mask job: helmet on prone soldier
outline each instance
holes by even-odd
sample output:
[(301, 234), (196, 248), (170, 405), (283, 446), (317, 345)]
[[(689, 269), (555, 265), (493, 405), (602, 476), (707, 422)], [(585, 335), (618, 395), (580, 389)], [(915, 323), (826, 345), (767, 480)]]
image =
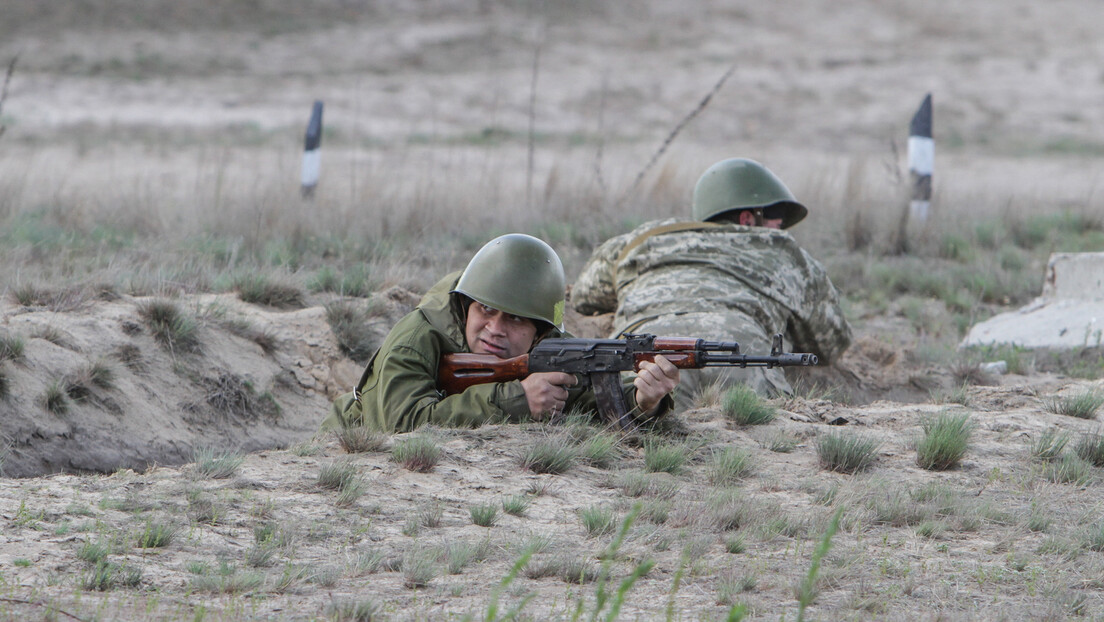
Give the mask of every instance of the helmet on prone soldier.
[(806, 217), (808, 210), (793, 195), (777, 176), (758, 162), (743, 158), (731, 158), (715, 163), (699, 178), (694, 190), (692, 208), (693, 219), (703, 222), (732, 218), (735, 212), (743, 210), (761, 208), (765, 210), (765, 218), (782, 218), (781, 229), (789, 228)]
[(464, 295), (482, 304), (507, 313), (547, 323), (562, 331), (565, 302), (566, 280), (561, 260), (553, 249), (540, 239), (525, 234), (515, 233), (501, 236), (490, 241), (475, 254), (463, 272), (453, 291)]

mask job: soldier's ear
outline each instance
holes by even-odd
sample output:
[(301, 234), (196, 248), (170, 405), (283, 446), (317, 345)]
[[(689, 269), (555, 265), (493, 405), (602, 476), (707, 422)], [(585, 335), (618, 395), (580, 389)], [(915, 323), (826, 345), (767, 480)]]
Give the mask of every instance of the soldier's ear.
[(752, 210), (745, 209), (739, 211), (738, 216), (738, 224), (745, 226), (755, 226), (755, 216)]

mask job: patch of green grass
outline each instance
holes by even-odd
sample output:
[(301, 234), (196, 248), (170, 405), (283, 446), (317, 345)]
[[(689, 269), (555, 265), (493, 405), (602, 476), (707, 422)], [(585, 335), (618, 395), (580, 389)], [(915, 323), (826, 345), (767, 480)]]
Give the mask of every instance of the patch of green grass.
[(234, 451), (222, 451), (207, 447), (199, 447), (194, 450), (194, 472), (202, 477), (212, 479), (223, 479), (228, 478), (235, 474), (244, 461), (244, 456)]
[(178, 529), (171, 524), (154, 521), (148, 521), (142, 530), (135, 535), (135, 545), (140, 548), (164, 548), (170, 545), (176, 536)]
[(233, 287), (237, 290), (241, 300), (248, 303), (264, 305), (279, 308), (301, 308), (305, 306), (305, 299), (303, 293), (297, 286), (284, 282), (274, 281), (262, 274), (252, 273), (237, 276), (234, 281)]
[(276, 547), (272, 546), (266, 542), (261, 543), (254, 543), (245, 553), (244, 562), (248, 567), (259, 568), (271, 566), (275, 555), (277, 551)]
[(362, 306), (350, 301), (338, 301), (325, 306), (327, 320), (342, 352), (358, 363), (365, 363), (375, 351), (379, 345), (376, 336), (369, 326), (371, 311), (365, 310)]
[(402, 563), (402, 570), (405, 587), (412, 589), (419, 589), (427, 587), (432, 580), (438, 576), (440, 570), (437, 564), (435, 552), (414, 548), (409, 551), (404, 555)]
[(679, 490), (678, 482), (671, 479), (635, 471), (621, 474), (614, 482), (614, 486), (620, 489), (624, 495), (634, 498), (644, 496), (649, 496), (664, 499), (668, 499), (674, 496)]
[(691, 449), (683, 444), (673, 444), (659, 441), (649, 440), (645, 445), (645, 452), (644, 459), (646, 472), (665, 472), (674, 475), (681, 473), (690, 457)]
[(578, 458), (578, 448), (568, 438), (561, 436), (552, 436), (540, 440), (526, 449), (520, 458), (522, 467), (535, 473), (561, 474), (573, 467)]
[(763, 401), (750, 387), (741, 384), (732, 387), (723, 395), (721, 407), (725, 417), (737, 425), (761, 425), (770, 423), (776, 415), (777, 408)]
[(118, 587), (135, 587), (141, 584), (142, 572), (140, 568), (127, 565), (119, 565), (107, 562), (100, 562), (80, 575), (77, 580), (78, 587), (87, 591), (99, 591), (104, 592), (111, 591)]
[(743, 554), (746, 550), (746, 542), (745, 537), (741, 534), (733, 534), (726, 537), (724, 541), (724, 547), (726, 551), (731, 554)]
[(1044, 462), (1050, 462), (1059, 458), (1071, 439), (1070, 433), (1055, 427), (1046, 430), (1040, 434), (1031, 442), (1031, 457), (1036, 460)]
[(799, 438), (792, 434), (780, 429), (773, 431), (762, 437), (761, 441), (766, 448), (771, 451), (777, 453), (791, 453), (798, 446), (800, 442)]
[(917, 446), (917, 464), (923, 468), (930, 470), (945, 470), (957, 466), (967, 451), (973, 427), (968, 414), (941, 413), (937, 417), (926, 419), (922, 424), (924, 435)]
[(343, 450), (347, 453), (356, 453), (377, 452), (386, 449), (389, 439), (388, 435), (373, 430), (364, 426), (349, 426), (336, 431), (335, 435)]
[(1079, 438), (1074, 450), (1079, 457), (1096, 467), (1104, 467), (1104, 431), (1099, 430), (1082, 434)]
[(1098, 410), (1104, 402), (1104, 394), (1094, 390), (1090, 390), (1067, 396), (1056, 396), (1044, 399), (1043, 404), (1046, 411), (1052, 413), (1084, 419), (1095, 419)]
[(111, 544), (100, 541), (95, 542), (89, 541), (85, 541), (77, 552), (77, 558), (87, 563), (94, 565), (98, 564), (106, 560), (112, 549)]
[(969, 394), (969, 382), (954, 386), (950, 391), (936, 390), (932, 392), (932, 402), (935, 404), (943, 404), (952, 403), (966, 406), (970, 403)]
[(858, 433), (839, 431), (821, 435), (816, 442), (816, 448), (819, 461), (822, 467), (829, 470), (844, 473), (855, 473), (869, 468), (874, 462), (880, 443), (873, 439)]
[(12, 361), (20, 359), (24, 356), (24, 350), (25, 346), (24, 341), (21, 336), (4, 333), (0, 337), (0, 363), (11, 360)]
[(377, 286), (371, 277), (369, 269), (363, 264), (357, 264), (340, 275), (331, 266), (325, 266), (316, 272), (314, 276), (308, 283), (308, 289), (314, 292), (329, 292), (351, 297), (368, 297)]
[(381, 619), (382, 609), (380, 605), (371, 600), (357, 601), (347, 601), (339, 600), (331, 602), (327, 611), (328, 619), (334, 622), (370, 622)]
[(469, 512), (473, 524), (484, 527), (491, 527), (496, 523), (498, 514), (498, 505), (491, 503), (469, 507)]
[(608, 534), (612, 532), (616, 525), (616, 517), (611, 509), (601, 506), (589, 506), (579, 510), (579, 515), (586, 533), (590, 537), (595, 537)]
[(261, 588), (264, 584), (264, 573), (257, 571), (241, 571), (224, 563), (215, 575), (196, 575), (191, 578), (191, 587), (193, 591), (226, 594), (236, 594), (253, 592)]
[(602, 432), (588, 437), (578, 445), (578, 456), (584, 462), (598, 468), (608, 468), (615, 464), (621, 457), (620, 439), (612, 433)]
[(485, 560), (491, 552), (491, 541), (487, 539), (482, 539), (476, 542), (462, 541), (450, 542), (446, 547), (445, 556), (449, 574), (458, 574), (471, 563)]
[(1104, 521), (1100, 521), (1088, 527), (1085, 531), (1084, 542), (1086, 547), (1093, 551), (1104, 552)]
[(441, 456), (441, 450), (437, 443), (431, 437), (424, 435), (416, 435), (400, 440), (391, 448), (391, 460), (400, 464), (411, 471), (424, 473), (433, 470), (440, 460)]
[(70, 407), (70, 402), (66, 388), (66, 383), (60, 380), (53, 380), (46, 388), (43, 398), (43, 405), (47, 411), (56, 415), (61, 415), (67, 413)]
[(713, 450), (709, 471), (709, 483), (720, 486), (726, 486), (745, 478), (753, 472), (754, 466), (750, 452), (745, 449), (737, 447), (727, 447), (722, 450)]
[(172, 301), (160, 299), (143, 302), (139, 304), (137, 309), (139, 314), (145, 321), (154, 337), (160, 344), (171, 352), (198, 353), (202, 348), (199, 338), (199, 326), (195, 320), (186, 314)]
[(751, 519), (754, 508), (740, 491), (732, 489), (721, 489), (710, 494), (705, 503), (704, 514), (717, 529), (723, 532), (733, 531), (747, 525)]
[(558, 562), (557, 566), (559, 578), (566, 583), (577, 584), (581, 585), (588, 583), (592, 583), (599, 579), (600, 573), (599, 568), (587, 559), (581, 558), (564, 556)]
[(271, 330), (267, 328), (258, 328), (249, 322), (243, 319), (224, 319), (219, 323), (231, 333), (256, 344), (260, 347), (265, 354), (271, 354), (277, 350), (279, 346), (279, 341), (275, 333)]
[(502, 500), (502, 506), (504, 513), (519, 517), (524, 516), (531, 502), (531, 496), (524, 494), (517, 494)]
[(0, 365), (0, 400), (6, 399), (11, 393), (11, 382), (5, 369)]
[(1055, 483), (1066, 483), (1078, 485), (1085, 485), (1092, 481), (1095, 476), (1092, 465), (1073, 453), (1064, 453), (1061, 458), (1046, 465), (1043, 472), (1044, 477), (1048, 480)]
[(347, 460), (337, 460), (322, 466), (319, 472), (317, 483), (323, 488), (340, 491), (354, 485), (359, 476), (356, 466)]

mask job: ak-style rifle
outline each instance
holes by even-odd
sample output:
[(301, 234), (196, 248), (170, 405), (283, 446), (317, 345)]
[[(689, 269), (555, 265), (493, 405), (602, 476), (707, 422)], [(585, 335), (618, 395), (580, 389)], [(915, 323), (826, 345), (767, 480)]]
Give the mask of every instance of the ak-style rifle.
[(581, 386), (593, 386), (600, 414), (627, 430), (632, 424), (631, 412), (626, 406), (620, 383), (620, 371), (638, 371), (642, 362), (652, 361), (660, 354), (680, 369), (695, 369), (720, 366), (741, 367), (813, 366), (818, 362), (817, 355), (806, 353), (787, 353), (783, 351), (782, 334), (775, 334), (770, 355), (742, 355), (738, 342), (714, 342), (696, 338), (660, 337), (649, 334), (626, 334), (624, 339), (553, 338), (542, 340), (528, 353), (505, 360), (489, 354), (458, 353), (443, 355), (438, 368), (438, 387), (448, 394), (456, 394), (475, 384), (518, 380), (539, 372), (563, 372), (577, 375)]

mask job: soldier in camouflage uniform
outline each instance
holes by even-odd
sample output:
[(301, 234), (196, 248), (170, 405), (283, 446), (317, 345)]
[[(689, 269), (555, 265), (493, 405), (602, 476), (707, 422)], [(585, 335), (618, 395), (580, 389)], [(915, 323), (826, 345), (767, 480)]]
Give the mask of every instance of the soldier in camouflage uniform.
[[(694, 188), (693, 222), (669, 219), (645, 223), (634, 230), (606, 241), (596, 250), (574, 284), (570, 298), (575, 309), (584, 314), (614, 313), (614, 337), (626, 332), (738, 342), (744, 354), (767, 354), (771, 347), (771, 335), (784, 333), (788, 351), (814, 353), (826, 364), (839, 357), (851, 342), (851, 331), (839, 305), (839, 295), (820, 263), (803, 250), (784, 230), (804, 218), (808, 211), (770, 171), (755, 161), (736, 158), (722, 161), (707, 169)], [(692, 407), (695, 396), (710, 385), (744, 382), (764, 397), (793, 393), (782, 369), (716, 367), (685, 371), (675, 403), (682, 409)]]
[[(465, 352), (494, 355), (504, 359), (524, 354), (543, 338), (565, 336), (563, 324), (565, 281), (561, 260), (544, 241), (522, 234), (510, 234), (494, 239), (477, 252), (464, 271), (447, 275), (426, 293), (417, 308), (399, 321), (370, 360), (355, 390), (337, 398), (320, 431), (362, 425), (383, 433), (407, 432), (430, 423), (443, 426), (468, 427), (532, 418), (538, 420), (569, 411), (594, 411), (597, 404), (592, 388), (580, 388), (574, 375), (556, 372), (534, 373), (521, 380), (476, 384), (457, 394), (447, 395), (437, 387), (438, 364), (443, 354)], [(674, 405), (669, 394), (679, 382), (679, 370), (667, 360), (657, 356), (654, 364), (646, 363), (634, 377), (625, 377), (623, 391), (626, 403), (642, 420), (662, 416)]]

